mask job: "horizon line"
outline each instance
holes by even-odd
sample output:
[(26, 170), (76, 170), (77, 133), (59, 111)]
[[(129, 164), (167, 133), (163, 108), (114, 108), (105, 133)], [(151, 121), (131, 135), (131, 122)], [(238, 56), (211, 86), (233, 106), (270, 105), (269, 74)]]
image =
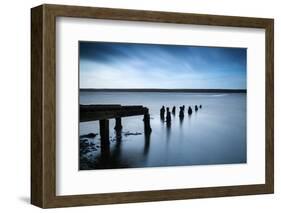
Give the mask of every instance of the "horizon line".
[(185, 89), (176, 88), (170, 89), (152, 88), (79, 88), (79, 90), (83, 91), (107, 91), (134, 92), (232, 92), (239, 93), (237, 92), (243, 93), (241, 92), (246, 93), (247, 91), (247, 89), (189, 89), (185, 88)]

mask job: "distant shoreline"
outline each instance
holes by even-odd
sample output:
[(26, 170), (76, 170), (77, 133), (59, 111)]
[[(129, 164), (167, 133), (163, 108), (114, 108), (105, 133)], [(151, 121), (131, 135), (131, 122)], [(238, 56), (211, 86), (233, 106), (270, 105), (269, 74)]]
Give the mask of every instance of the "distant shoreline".
[(245, 89), (101, 89), (85, 88), (81, 88), (80, 91), (91, 92), (89, 91), (98, 92), (172, 92), (170, 93), (174, 92), (193, 93), (247, 93), (247, 90)]

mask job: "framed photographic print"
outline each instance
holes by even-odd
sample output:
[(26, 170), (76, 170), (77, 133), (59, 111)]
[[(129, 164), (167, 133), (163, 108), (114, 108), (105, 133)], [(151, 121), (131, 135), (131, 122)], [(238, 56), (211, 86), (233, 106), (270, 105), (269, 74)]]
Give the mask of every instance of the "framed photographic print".
[(32, 105), (31, 178), (31, 204), (44, 208), (184, 199), (274, 193), (274, 24), (273, 19), (193, 14), (57, 5), (42, 5), (31, 9), (31, 81)]

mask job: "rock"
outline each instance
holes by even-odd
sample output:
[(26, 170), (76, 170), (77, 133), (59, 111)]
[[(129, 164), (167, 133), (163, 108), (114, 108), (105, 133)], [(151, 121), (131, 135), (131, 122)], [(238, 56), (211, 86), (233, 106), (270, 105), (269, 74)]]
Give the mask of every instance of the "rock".
[(80, 138), (94, 138), (99, 134), (95, 133), (88, 133), (90, 134), (82, 135), (81, 134)]
[(80, 143), (84, 143), (83, 144), (87, 143), (88, 144), (89, 143), (88, 139), (80, 139)]
[(143, 133), (135, 132), (136, 133), (129, 132), (125, 132), (124, 134), (125, 136), (136, 135), (141, 135)]

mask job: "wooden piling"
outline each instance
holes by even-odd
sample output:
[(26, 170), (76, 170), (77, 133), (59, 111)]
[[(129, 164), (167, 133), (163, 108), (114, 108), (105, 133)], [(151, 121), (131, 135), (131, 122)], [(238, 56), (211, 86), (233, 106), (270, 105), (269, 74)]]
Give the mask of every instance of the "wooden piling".
[(122, 128), (121, 118), (120, 117), (116, 117), (118, 118), (115, 118), (115, 125), (114, 129), (117, 131), (120, 131)]
[(171, 114), (169, 110), (169, 107), (167, 107), (167, 111), (166, 120), (167, 125), (170, 125), (171, 123)]
[(179, 117), (182, 118), (184, 118), (184, 108), (182, 107), (180, 107)]
[(191, 115), (192, 113), (192, 109), (189, 105), (188, 111), (188, 115)]
[(160, 110), (160, 116), (161, 120), (164, 120), (165, 112), (165, 108), (163, 105), (162, 108)]
[(147, 111), (144, 115), (143, 122), (144, 120), (144, 130), (145, 134), (147, 134), (151, 133), (152, 130), (150, 124), (150, 115)]
[(176, 111), (176, 107), (174, 105), (172, 109), (172, 114), (175, 115)]

